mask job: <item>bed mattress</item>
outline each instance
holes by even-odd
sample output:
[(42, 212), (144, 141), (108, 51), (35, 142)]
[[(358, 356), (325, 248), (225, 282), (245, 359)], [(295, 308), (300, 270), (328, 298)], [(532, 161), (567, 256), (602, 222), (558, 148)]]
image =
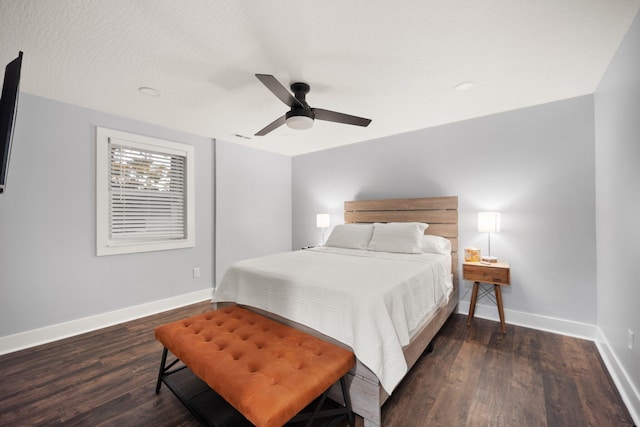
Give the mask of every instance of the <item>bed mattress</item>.
[(376, 374), (385, 390), (390, 394), (406, 373), (408, 368), (401, 349), (410, 342), (412, 332), (435, 310), (446, 303), (453, 290), (451, 275), (451, 259), (449, 255), (429, 253), (415, 254), (403, 254), (325, 247), (276, 254), (237, 262), (229, 268), (213, 294), (213, 302), (232, 302), (261, 309), (305, 325), (335, 339), (352, 348), (359, 360)]

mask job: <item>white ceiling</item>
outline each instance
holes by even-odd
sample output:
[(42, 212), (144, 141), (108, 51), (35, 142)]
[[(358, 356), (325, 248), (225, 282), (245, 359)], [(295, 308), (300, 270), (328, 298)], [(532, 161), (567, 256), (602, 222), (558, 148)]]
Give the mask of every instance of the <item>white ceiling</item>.
[[(640, 6), (640, 0), (417, 0), (413, 1), (351, 0), (0, 0), (0, 64), (5, 64), (24, 51), (21, 88), (24, 92), (209, 137), (236, 142), (287, 155), (295, 155), (518, 108), (593, 93)], [(317, 121), (311, 130), (295, 131), (284, 126), (261, 138), (252, 135), (285, 112), (287, 108), (255, 78), (254, 73), (272, 74), (286, 86), (298, 80), (312, 85), (307, 100), (313, 106), (373, 119), (367, 128)], [(146, 97), (137, 92), (140, 86), (154, 87), (162, 96)], [(458, 92), (452, 88), (463, 81), (476, 81), (474, 88)]]

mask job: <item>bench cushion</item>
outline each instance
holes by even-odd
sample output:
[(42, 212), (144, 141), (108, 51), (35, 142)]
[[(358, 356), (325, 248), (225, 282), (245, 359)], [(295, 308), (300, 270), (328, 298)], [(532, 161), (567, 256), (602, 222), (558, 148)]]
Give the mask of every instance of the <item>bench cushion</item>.
[(282, 426), (350, 370), (356, 361), (352, 352), (237, 306), (231, 306), (160, 326), (155, 329), (155, 336), (162, 344), (214, 390), (255, 425), (259, 427)]

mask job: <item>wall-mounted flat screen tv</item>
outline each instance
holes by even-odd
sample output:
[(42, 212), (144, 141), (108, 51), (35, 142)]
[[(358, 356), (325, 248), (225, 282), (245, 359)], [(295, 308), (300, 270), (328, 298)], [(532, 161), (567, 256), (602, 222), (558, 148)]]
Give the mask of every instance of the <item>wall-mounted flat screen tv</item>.
[(23, 52), (19, 51), (19, 56), (8, 64), (5, 69), (4, 80), (0, 102), (0, 193), (4, 192), (6, 187), (11, 150), (12, 140), (12, 136), (14, 128), (18, 102), (20, 77)]

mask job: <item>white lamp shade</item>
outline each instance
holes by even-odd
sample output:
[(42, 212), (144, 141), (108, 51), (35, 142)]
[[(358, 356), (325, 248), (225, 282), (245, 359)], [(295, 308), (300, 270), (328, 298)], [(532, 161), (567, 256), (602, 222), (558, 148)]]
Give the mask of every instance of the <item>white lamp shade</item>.
[(478, 232), (482, 232), (493, 233), (500, 232), (500, 213), (496, 212), (478, 212)]
[(316, 224), (317, 228), (326, 228), (330, 226), (330, 214), (317, 214), (316, 219)]
[(300, 116), (291, 116), (286, 119), (286, 124), (289, 128), (297, 130), (304, 130), (313, 127), (314, 121), (312, 118), (305, 116), (298, 115)]

